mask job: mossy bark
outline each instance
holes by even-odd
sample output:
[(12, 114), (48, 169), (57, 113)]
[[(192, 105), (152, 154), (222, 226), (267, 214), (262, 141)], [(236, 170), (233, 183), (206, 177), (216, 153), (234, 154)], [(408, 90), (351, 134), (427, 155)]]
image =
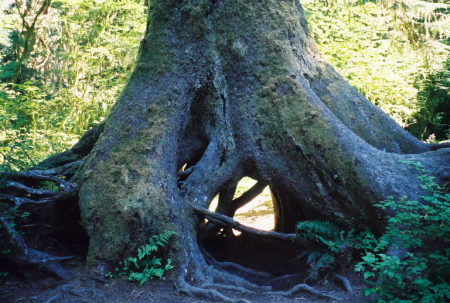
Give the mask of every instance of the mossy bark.
[[(204, 271), (206, 264), (197, 246), (196, 237), (200, 219), (190, 211), (189, 202), (206, 208), (216, 194), (226, 195), (243, 176), (250, 176), (270, 186), (274, 195), (278, 231), (293, 232), (297, 221), (304, 219), (328, 219), (344, 227), (354, 224), (378, 229), (385, 215), (375, 208), (374, 204), (388, 196), (404, 196), (417, 197), (423, 193), (413, 167), (401, 164), (399, 160), (419, 161), (443, 183), (449, 180), (450, 149), (431, 150), (429, 146), (417, 140), (364, 98), (321, 58), (308, 30), (301, 6), (297, 0), (162, 1), (155, 0), (150, 3), (147, 33), (142, 43), (135, 70), (106, 122), (104, 131), (79, 173), (81, 216), (90, 239), (89, 260), (119, 261), (154, 234), (171, 228), (178, 232), (178, 244), (174, 250), (186, 272), (188, 268), (194, 279), (204, 280), (208, 273)], [(219, 207), (224, 214), (232, 202), (224, 197)], [(177, 180), (177, 173), (184, 164), (190, 173)]]

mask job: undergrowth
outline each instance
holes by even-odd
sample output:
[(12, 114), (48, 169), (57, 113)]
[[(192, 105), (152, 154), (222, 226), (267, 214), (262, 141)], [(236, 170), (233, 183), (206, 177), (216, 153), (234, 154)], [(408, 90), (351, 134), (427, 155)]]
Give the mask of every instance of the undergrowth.
[[(365, 295), (376, 294), (379, 302), (442, 302), (450, 300), (450, 287), (447, 282), (450, 277), (450, 245), (450, 194), (444, 188), (439, 186), (424, 168), (420, 162), (402, 161), (408, 165), (414, 165), (420, 174), (418, 178), (422, 181), (422, 188), (428, 192), (427, 196), (422, 196), (420, 201), (410, 200), (405, 197), (396, 200), (392, 196), (376, 205), (384, 210), (390, 209), (395, 211), (395, 215), (388, 220), (386, 231), (378, 239), (368, 232), (362, 237), (358, 247), (364, 250), (362, 261), (357, 264), (356, 271), (363, 272), (365, 280), (370, 287), (365, 290)], [(388, 253), (395, 250), (401, 252), (397, 254)]]
[(300, 259), (306, 258), (306, 262), (310, 268), (308, 275), (306, 280), (318, 280), (321, 276), (337, 269), (338, 264), (349, 264), (351, 257), (351, 251), (353, 236), (352, 232), (347, 233), (338, 226), (331, 222), (327, 221), (312, 220), (299, 222), (297, 226), (297, 233), (301, 236), (319, 244), (319, 249), (312, 251), (305, 251), (296, 257)]
[(446, 189), (438, 185), (428, 173), (420, 162), (402, 161), (405, 165), (413, 165), (419, 173), (418, 177), (422, 184), (422, 188), (429, 193), (421, 197), (420, 201), (410, 200), (406, 197), (398, 199), (390, 197), (376, 205), (380, 208), (394, 211), (395, 215), (389, 218), (384, 232), (379, 238), (367, 231), (356, 234), (354, 230), (346, 232), (330, 222), (316, 221), (309, 221), (299, 222), (297, 228), (299, 234), (318, 244), (322, 247), (315, 251), (302, 253), (301, 257), (308, 256), (307, 261), (310, 266), (309, 278), (317, 279), (320, 275), (335, 270), (337, 265), (350, 265), (352, 252), (360, 252), (361, 256), (360, 262), (356, 264), (355, 271), (362, 272), (365, 281), (369, 287), (364, 290), (364, 295), (377, 302), (445, 302), (450, 300), (450, 287), (448, 283), (450, 276), (450, 250), (449, 246), (450, 224), (450, 195)]
[(106, 277), (111, 278), (126, 278), (130, 281), (135, 281), (142, 285), (150, 279), (158, 278), (160, 279), (164, 279), (164, 275), (173, 268), (171, 259), (163, 256), (168, 247), (169, 242), (172, 237), (176, 235), (175, 231), (167, 230), (160, 234), (154, 235), (150, 238), (148, 243), (138, 248), (137, 256), (127, 258), (129, 259), (124, 260), (122, 268), (116, 267), (114, 273), (110, 272), (106, 273)]

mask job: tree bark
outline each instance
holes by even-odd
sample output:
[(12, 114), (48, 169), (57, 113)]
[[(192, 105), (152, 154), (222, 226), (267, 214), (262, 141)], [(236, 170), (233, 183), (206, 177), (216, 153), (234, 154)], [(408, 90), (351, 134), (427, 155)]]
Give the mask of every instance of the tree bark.
[[(229, 279), (224, 274), (208, 269), (196, 239), (203, 217), (196, 215), (188, 205), (207, 208), (216, 194), (220, 193), (219, 213), (233, 215), (237, 203), (230, 194), (241, 177), (250, 176), (271, 187), (274, 199), (277, 232), (293, 233), (297, 221), (308, 219), (328, 219), (343, 227), (357, 226), (380, 230), (387, 215), (373, 205), (389, 196), (417, 198), (423, 193), (415, 169), (398, 160), (419, 161), (445, 186), (450, 179), (450, 149), (431, 146), (416, 139), (358, 93), (320, 56), (310, 34), (299, 2), (290, 0), (241, 1), (237, 0), (195, 1), (155, 0), (150, 3), (147, 31), (141, 45), (135, 70), (107, 120), (102, 134), (89, 154), (77, 176), (82, 223), (89, 236), (88, 263), (93, 264), (99, 260), (117, 262), (132, 252), (152, 235), (167, 229), (177, 230), (179, 236), (172, 252), (177, 257), (180, 274), (177, 284), (181, 291), (194, 294), (199, 290), (185, 282), (186, 278), (205, 284)], [(176, 174), (185, 165), (185, 173)]]

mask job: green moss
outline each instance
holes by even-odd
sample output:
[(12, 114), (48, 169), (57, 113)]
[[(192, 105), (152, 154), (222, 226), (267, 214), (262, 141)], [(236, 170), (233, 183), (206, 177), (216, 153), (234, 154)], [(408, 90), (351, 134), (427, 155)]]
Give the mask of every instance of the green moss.
[(136, 65), (133, 75), (144, 75), (148, 77), (156, 79), (169, 71), (173, 63), (174, 56), (171, 44), (169, 40), (168, 31), (176, 21), (176, 16), (170, 15), (173, 13), (176, 1), (152, 1), (149, 10), (149, 14), (146, 34), (144, 38), (141, 42)]
[(163, 96), (154, 100), (149, 109), (152, 115), (147, 124), (139, 131), (123, 128), (117, 135), (117, 144), (113, 149), (108, 151), (108, 157), (95, 163), (86, 165), (81, 174), (84, 178), (80, 192), (80, 205), (83, 223), (87, 230), (90, 238), (89, 257), (88, 261), (92, 262), (97, 259), (103, 259), (111, 261), (118, 261), (144, 243), (150, 235), (159, 233), (166, 229), (170, 229), (169, 217), (169, 208), (166, 202), (166, 196), (163, 184), (168, 178), (167, 172), (161, 167), (161, 162), (164, 156), (163, 145), (164, 135), (171, 126), (168, 120), (163, 104), (167, 104), (167, 99)]

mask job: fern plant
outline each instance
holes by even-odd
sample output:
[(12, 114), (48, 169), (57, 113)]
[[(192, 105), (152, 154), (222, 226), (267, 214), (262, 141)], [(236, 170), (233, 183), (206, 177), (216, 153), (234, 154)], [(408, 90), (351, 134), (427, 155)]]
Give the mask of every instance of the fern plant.
[(149, 238), (149, 243), (145, 244), (138, 248), (137, 257), (130, 257), (124, 261), (123, 269), (116, 268), (116, 275), (109, 272), (106, 276), (110, 278), (119, 277), (126, 277), (130, 281), (135, 281), (142, 285), (150, 279), (156, 278), (163, 279), (164, 274), (173, 268), (171, 258), (166, 259), (162, 257), (164, 252), (167, 248), (171, 238), (176, 235), (176, 232), (169, 230), (165, 230), (163, 233), (155, 235)]
[(297, 223), (297, 231), (298, 235), (318, 244), (319, 247), (313, 251), (306, 251), (296, 257), (299, 259), (306, 257), (306, 262), (310, 268), (308, 275), (306, 280), (318, 280), (322, 273), (327, 273), (335, 270), (337, 262), (338, 263), (342, 264), (344, 262), (338, 262), (346, 257), (348, 263), (349, 261), (350, 255), (345, 253), (347, 252), (346, 248), (352, 246), (353, 233), (351, 232), (347, 233), (338, 226), (328, 221), (311, 220), (307, 221), (302, 221)]

